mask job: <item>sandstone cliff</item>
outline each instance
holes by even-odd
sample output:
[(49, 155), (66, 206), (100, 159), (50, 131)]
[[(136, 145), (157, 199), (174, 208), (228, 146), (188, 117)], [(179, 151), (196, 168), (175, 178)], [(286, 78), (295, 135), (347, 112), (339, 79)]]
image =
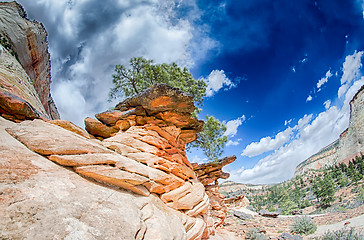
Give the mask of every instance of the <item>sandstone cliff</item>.
[[(50, 93), (50, 85), (51, 81), (50, 70), (50, 56), (48, 50), (47, 33), (43, 25), (38, 22), (27, 20), (25, 11), (20, 5), (15, 2), (2, 2), (0, 5), (0, 35), (1, 41), (15, 56), (28, 76), (14, 72), (12, 68), (16, 63), (8, 63), (8, 72), (2, 72), (1, 75), (9, 75), (9, 71), (13, 71), (10, 78), (1, 78), (2, 89), (15, 95), (25, 100), (24, 95), (29, 94), (30, 89), (29, 84), (33, 85), (43, 107), (43, 110), (38, 104), (32, 105), (34, 107), (48, 118), (53, 119), (59, 119), (59, 115)], [(14, 89), (8, 90), (13, 87), (16, 88), (16, 92)]]
[(350, 116), (349, 127), (340, 135), (339, 139), (334, 142), (328, 146), (322, 149), (317, 153), (312, 156), (297, 166), (295, 176), (302, 174), (307, 171), (311, 169), (318, 169), (340, 163), (341, 162), (345, 162), (347, 163), (356, 156), (360, 154), (364, 153), (364, 85), (357, 93), (350, 102)]

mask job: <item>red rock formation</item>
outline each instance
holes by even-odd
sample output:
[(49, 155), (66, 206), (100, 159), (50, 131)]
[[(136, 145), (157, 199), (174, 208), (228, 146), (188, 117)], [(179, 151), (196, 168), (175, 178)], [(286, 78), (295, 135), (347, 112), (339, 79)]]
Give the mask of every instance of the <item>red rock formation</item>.
[(30, 21), (26, 18), (26, 14), (23, 8), (15, 2), (4, 2), (0, 3), (0, 36), (8, 41), (16, 55), (19, 61), (30, 78), (42, 104), (49, 118), (55, 119), (59, 119), (59, 115), (50, 93), (50, 85), (51, 81), (50, 70), (50, 56), (48, 50), (47, 33), (43, 25), (34, 21)]
[[(227, 207), (225, 206), (224, 197), (223, 195), (219, 193), (219, 188), (217, 180), (220, 178), (225, 179), (229, 178), (229, 174), (222, 171), (222, 168), (226, 165), (231, 163), (236, 160), (236, 156), (229, 156), (231, 157), (226, 157), (215, 162), (200, 164), (193, 163), (192, 165), (195, 172), (199, 180), (205, 187), (206, 192), (209, 197), (210, 201), (210, 208), (208, 214), (208, 218), (207, 222), (209, 223), (208, 228), (204, 234), (204, 238), (207, 238), (209, 234), (214, 234), (215, 229), (222, 226), (226, 217)], [(211, 183), (215, 183), (214, 185), (210, 185)]]

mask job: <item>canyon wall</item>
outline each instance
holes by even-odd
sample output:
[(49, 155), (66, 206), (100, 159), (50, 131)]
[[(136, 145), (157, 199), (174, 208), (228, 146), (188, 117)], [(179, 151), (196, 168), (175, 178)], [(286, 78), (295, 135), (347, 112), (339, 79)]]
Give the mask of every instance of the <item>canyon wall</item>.
[(356, 94), (350, 102), (350, 116), (349, 127), (340, 135), (339, 139), (334, 142), (328, 146), (322, 149), (317, 153), (298, 165), (295, 172), (295, 176), (300, 175), (311, 169), (319, 169), (325, 167), (331, 166), (337, 164), (341, 162), (347, 163), (356, 156), (364, 153), (364, 85)]
[[(1, 45), (14, 55), (14, 56), (22, 66), (28, 77), (24, 77), (12, 76), (7, 83), (3, 77), (1, 84), (3, 85), (2, 90), (10, 92), (8, 88), (15, 84), (18, 92), (16, 93), (29, 91), (29, 83), (33, 86), (44, 109), (36, 109), (43, 113), (47, 118), (54, 119), (59, 119), (59, 114), (51, 96), (50, 89), (51, 78), (50, 67), (50, 56), (48, 50), (47, 33), (43, 25), (35, 21), (28, 20), (25, 12), (21, 5), (20, 5), (15, 2), (2, 2), (0, 5), (0, 31)], [(9, 70), (11, 71), (11, 65), (7, 65)], [(24, 84), (27, 88), (22, 88)], [(22, 98), (21, 93), (18, 97)]]

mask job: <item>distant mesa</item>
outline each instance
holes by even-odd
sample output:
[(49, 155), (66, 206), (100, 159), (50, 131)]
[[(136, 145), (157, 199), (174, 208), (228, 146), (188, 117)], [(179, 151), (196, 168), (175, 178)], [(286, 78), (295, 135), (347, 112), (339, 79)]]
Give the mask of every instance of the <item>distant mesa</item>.
[(363, 85), (360, 90), (356, 94), (350, 102), (350, 116), (349, 127), (342, 133), (338, 139), (309, 158), (298, 165), (295, 172), (295, 176), (300, 175), (312, 169), (315, 170), (322, 168), (327, 167), (338, 164), (342, 162), (348, 164), (349, 161), (359, 155), (364, 154), (364, 87)]

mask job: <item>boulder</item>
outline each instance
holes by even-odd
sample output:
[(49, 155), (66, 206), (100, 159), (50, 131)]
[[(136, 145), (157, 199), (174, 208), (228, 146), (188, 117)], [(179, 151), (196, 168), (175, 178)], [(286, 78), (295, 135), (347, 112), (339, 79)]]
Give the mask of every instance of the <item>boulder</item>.
[(1, 115), (5, 118), (15, 121), (40, 118), (40, 113), (35, 110), (28, 102), (8, 92), (1, 90), (0, 91), (0, 115)]
[(276, 218), (278, 217), (280, 213), (278, 212), (272, 212), (265, 210), (261, 210), (257, 213), (260, 215), (266, 217), (272, 218)]
[(71, 122), (70, 121), (57, 119), (58, 120), (52, 120), (47, 122), (58, 126), (59, 126), (65, 129), (75, 133), (88, 139), (92, 139), (93, 137), (93, 136), (89, 134), (83, 129), (79, 127)]
[(112, 136), (120, 130), (118, 129), (113, 127), (109, 127), (98, 121), (94, 119), (90, 118), (86, 118), (84, 121), (86, 131), (95, 136), (104, 138), (108, 138)]

